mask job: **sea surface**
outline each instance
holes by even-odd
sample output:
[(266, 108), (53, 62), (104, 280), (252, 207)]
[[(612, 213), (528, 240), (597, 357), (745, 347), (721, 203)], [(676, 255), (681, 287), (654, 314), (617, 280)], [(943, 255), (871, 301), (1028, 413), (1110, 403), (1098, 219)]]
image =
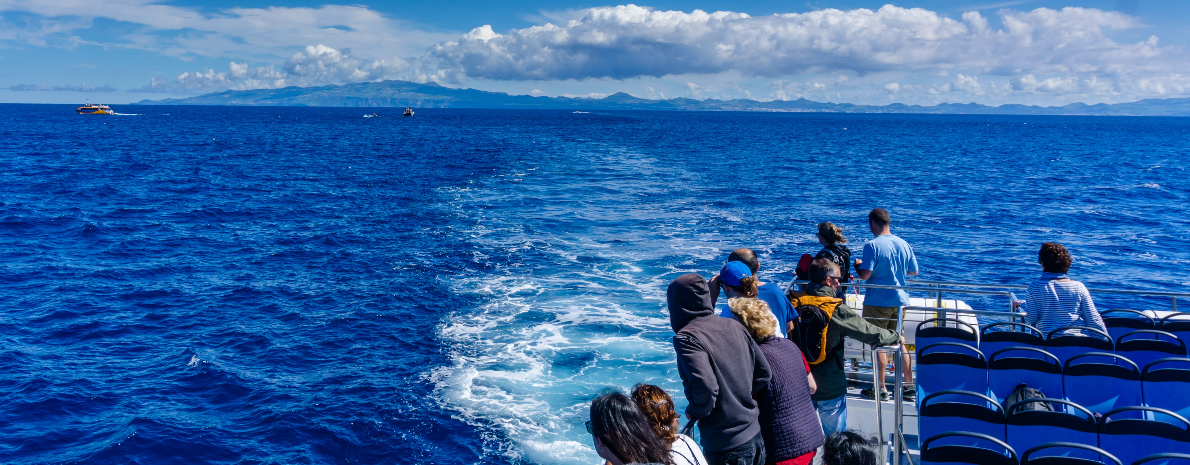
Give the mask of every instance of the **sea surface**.
[[(1070, 275), (1095, 287), (1186, 292), (1190, 279), (1190, 118), (630, 112), (519, 111), (419, 109), (414, 117), (361, 118), (364, 109), (117, 106), (118, 116), (79, 116), (63, 105), (0, 105), (7, 119), (0, 127), (0, 463), (522, 464), (598, 463), (583, 422), (591, 399), (602, 390), (649, 382), (665, 387), (684, 406), (671, 348), (663, 290), (683, 272), (713, 275), (734, 247), (752, 247), (760, 255), (762, 280), (786, 283), (800, 254), (816, 252), (815, 224), (828, 220), (842, 226), (856, 252), (869, 237), (865, 214), (875, 206), (891, 211), (894, 232), (914, 246), (925, 279), (1023, 284), (1039, 273), (1035, 252), (1044, 241), (1063, 242), (1076, 257)], [(1099, 307), (1168, 308), (1169, 300), (1100, 296)], [(1003, 309), (1003, 302), (971, 298), (977, 308)]]

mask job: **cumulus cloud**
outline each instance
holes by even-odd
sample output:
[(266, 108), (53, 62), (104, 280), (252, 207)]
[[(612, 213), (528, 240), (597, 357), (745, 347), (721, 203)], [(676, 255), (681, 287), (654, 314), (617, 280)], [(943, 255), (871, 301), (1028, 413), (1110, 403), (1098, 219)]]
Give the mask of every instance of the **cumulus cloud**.
[(157, 78), (152, 79), (147, 87), (129, 90), (133, 92), (190, 92), (220, 89), (234, 89), (238, 90), (336, 84), (373, 81), (396, 77), (410, 68), (410, 63), (400, 58), (368, 60), (353, 56), (348, 49), (337, 49), (320, 44), (306, 47), (303, 51), (291, 55), (279, 70), (273, 66), (251, 67), (246, 63), (229, 62), (228, 71), (220, 72), (209, 69), (204, 72), (184, 72), (173, 81)]
[[(498, 33), (485, 24), (459, 38), (433, 46), (426, 58), (440, 69), (450, 69), (466, 77), (503, 80), (534, 80), (655, 77), (684, 74), (709, 74), (733, 71), (752, 77), (773, 77), (847, 70), (862, 75), (875, 72), (924, 70), (938, 76), (949, 76), (947, 69), (964, 69), (996, 76), (1063, 75), (1065, 79), (1086, 80), (1093, 76), (1133, 87), (1141, 77), (1190, 74), (1190, 60), (1179, 48), (1159, 46), (1156, 36), (1137, 43), (1117, 43), (1110, 37), (1113, 33), (1142, 26), (1135, 18), (1121, 13), (1086, 8), (1038, 9), (1026, 12), (1000, 10), (1001, 29), (993, 29), (986, 18), (973, 10), (954, 20), (931, 10), (886, 5), (878, 10), (859, 9), (847, 11), (830, 9), (799, 14), (782, 14), (758, 17), (736, 12), (660, 11), (634, 5), (589, 8), (582, 17), (562, 24), (548, 24)], [(953, 83), (954, 88), (976, 92), (979, 84), (971, 74)], [(1177, 89), (1171, 83), (1160, 88)]]
[(60, 86), (39, 85), (29, 84), (21, 84), (9, 86), (7, 90), (14, 91), (46, 91), (69, 92), (97, 92), (99, 93), (114, 92), (118, 90), (108, 85), (96, 87), (92, 86), (86, 83), (80, 85)]

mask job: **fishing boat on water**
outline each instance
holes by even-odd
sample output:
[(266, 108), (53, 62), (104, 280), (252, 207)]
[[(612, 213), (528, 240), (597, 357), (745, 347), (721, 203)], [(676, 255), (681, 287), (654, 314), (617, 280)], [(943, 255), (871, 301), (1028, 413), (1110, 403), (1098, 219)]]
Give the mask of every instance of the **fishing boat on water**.
[(411, 107), (407, 107), (404, 111), (403, 116), (409, 117), (414, 115), (414, 111)]
[(95, 114), (110, 115), (115, 113), (109, 106), (100, 104), (92, 104), (88, 102), (82, 106), (75, 109), (78, 114)]

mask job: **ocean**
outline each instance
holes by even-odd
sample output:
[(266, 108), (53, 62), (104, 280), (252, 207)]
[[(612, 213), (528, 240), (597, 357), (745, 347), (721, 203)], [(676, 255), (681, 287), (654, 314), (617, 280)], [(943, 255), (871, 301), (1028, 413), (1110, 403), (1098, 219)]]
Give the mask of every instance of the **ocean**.
[[(64, 105), (0, 105), (9, 118), (0, 131), (0, 460), (14, 464), (324, 463), (541, 464), (598, 463), (583, 422), (590, 402), (601, 390), (648, 382), (664, 387), (683, 405), (663, 296), (668, 282), (686, 272), (712, 276), (732, 249), (751, 246), (761, 258), (761, 280), (787, 283), (800, 254), (816, 252), (815, 224), (827, 220), (842, 226), (856, 254), (869, 237), (865, 214), (875, 206), (890, 210), (894, 232), (913, 245), (925, 279), (1021, 284), (1040, 273), (1035, 254), (1042, 241), (1062, 242), (1075, 256), (1071, 276), (1097, 288), (1185, 291), (1190, 283), (1190, 118), (690, 112), (599, 112), (421, 109), (411, 118), (399, 118), (399, 109), (117, 106), (118, 116), (83, 116)], [(1168, 307), (1169, 300), (1101, 296), (1098, 308)], [(997, 302), (971, 297), (973, 307), (1003, 309)]]

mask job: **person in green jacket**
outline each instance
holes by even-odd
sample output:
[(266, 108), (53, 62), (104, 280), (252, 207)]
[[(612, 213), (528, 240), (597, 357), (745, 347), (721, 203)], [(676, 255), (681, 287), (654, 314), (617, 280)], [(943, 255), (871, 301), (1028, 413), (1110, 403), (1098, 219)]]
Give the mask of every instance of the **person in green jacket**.
[[(845, 301), (836, 307), (827, 330), (826, 345), (828, 352), (825, 360), (811, 366), (811, 372), (819, 387), (811, 397), (820, 418), (825, 435), (829, 436), (840, 431), (846, 431), (846, 396), (848, 384), (844, 370), (843, 337), (848, 337), (874, 347), (892, 345), (904, 341), (897, 333), (872, 325), (849, 307)], [(811, 282), (806, 289), (807, 295), (837, 298), (841, 274), (837, 265), (825, 258), (813, 261), (808, 270), (808, 277)]]

